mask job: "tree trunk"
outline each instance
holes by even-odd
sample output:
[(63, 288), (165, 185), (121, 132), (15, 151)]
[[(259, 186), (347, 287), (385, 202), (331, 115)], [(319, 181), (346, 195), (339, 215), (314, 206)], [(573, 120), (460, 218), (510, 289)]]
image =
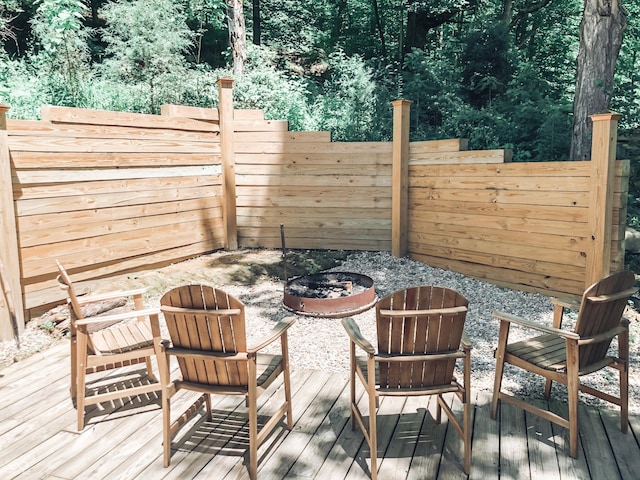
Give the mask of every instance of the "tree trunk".
[(261, 45), (261, 31), (260, 0), (253, 0), (253, 30), (252, 28), (253, 34), (253, 43), (256, 45)]
[(613, 90), (615, 67), (622, 41), (622, 35), (626, 25), (626, 12), (621, 4), (621, 0), (585, 0), (585, 6), (580, 28), (580, 43), (577, 61), (577, 73), (574, 103), (574, 119), (570, 153), (570, 160), (582, 160), (589, 159), (591, 155), (591, 124), (590, 115), (604, 112), (609, 108)]
[(242, 0), (227, 0), (229, 34), (229, 38), (233, 64), (233, 74), (236, 76), (241, 76), (243, 72), (246, 59), (246, 36), (245, 19), (243, 11), (243, 4)]

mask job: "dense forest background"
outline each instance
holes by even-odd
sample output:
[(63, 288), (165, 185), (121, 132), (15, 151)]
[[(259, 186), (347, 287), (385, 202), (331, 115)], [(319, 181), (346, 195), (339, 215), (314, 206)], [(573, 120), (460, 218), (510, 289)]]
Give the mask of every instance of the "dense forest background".
[[(386, 140), (391, 138), (391, 101), (402, 97), (413, 101), (411, 140), (465, 137), (473, 149), (512, 148), (515, 161), (567, 160), (569, 156), (581, 21), (588, 2), (605, 9), (610, 1), (555, 0), (306, 0), (156, 0), (0, 0), (0, 102), (10, 105), (9, 117), (37, 118), (42, 104), (155, 113), (164, 102), (210, 107), (217, 105), (217, 78), (233, 75), (236, 107), (264, 109), (267, 118), (289, 120), (291, 130), (331, 130), (334, 140)], [(619, 136), (627, 139), (640, 136), (640, 2), (618, 1), (626, 10), (626, 23), (612, 87), (610, 109), (621, 114)], [(636, 208), (640, 181), (634, 173), (630, 201), (630, 223), (638, 223)], [(238, 29), (246, 29), (246, 45), (242, 45), (242, 68), (237, 68)], [(621, 144), (619, 158), (639, 157), (631, 142)]]

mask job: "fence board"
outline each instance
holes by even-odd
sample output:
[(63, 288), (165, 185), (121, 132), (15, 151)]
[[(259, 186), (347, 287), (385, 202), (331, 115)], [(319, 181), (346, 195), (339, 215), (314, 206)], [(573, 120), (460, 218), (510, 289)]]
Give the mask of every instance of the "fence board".
[(532, 234), (552, 235), (558, 237), (569, 237), (568, 243), (575, 245), (580, 237), (586, 237), (588, 233), (588, 223), (566, 222), (560, 216), (550, 220), (542, 220), (523, 217), (469, 214), (431, 211), (428, 217), (414, 209), (409, 216), (411, 224), (414, 228), (428, 231), (431, 230), (467, 228), (486, 228), (495, 235), (510, 234), (517, 232)]
[[(214, 122), (219, 121), (219, 114), (218, 109), (179, 105), (166, 104), (161, 106), (161, 114), (164, 116), (189, 118)], [(238, 120), (264, 120), (264, 113), (262, 110), (242, 109), (234, 109), (234, 118)]]
[(37, 129), (28, 124), (18, 125), (10, 131), (12, 136), (31, 136), (37, 131), (39, 138), (55, 137), (78, 138), (119, 138), (142, 139), (179, 139), (187, 141), (214, 142), (219, 140), (219, 126), (202, 122), (192, 122), (192, 128), (181, 130), (171, 129), (172, 125), (161, 128), (160, 124), (154, 128), (131, 126), (101, 125), (89, 124), (66, 124), (41, 122)]
[(43, 122), (55, 122), (64, 124), (107, 125), (125, 127), (141, 127), (153, 129), (188, 130), (213, 131), (214, 126), (206, 122), (202, 122), (188, 118), (167, 118), (159, 115), (109, 111), (56, 106), (42, 106), (41, 111), (41, 118)]
[(219, 176), (221, 172), (220, 166), (175, 166), (148, 168), (106, 169), (63, 170), (59, 169), (53, 169), (45, 171), (34, 171), (24, 170), (14, 172), (14, 183), (21, 189), (24, 184), (50, 183), (52, 178), (61, 183), (66, 182), (81, 182), (121, 180), (159, 178), (184, 177), (201, 177), (214, 175)]
[[(551, 263), (562, 257), (563, 263), (583, 267), (587, 263), (584, 252), (541, 247), (517, 243), (518, 239), (523, 240), (526, 236), (525, 234), (515, 235), (511, 244), (500, 243), (484, 237), (476, 238), (468, 234), (464, 237), (420, 232), (411, 229), (409, 236), (410, 243), (427, 245), (431, 247), (450, 247), (454, 252), (454, 258), (458, 258), (454, 251), (464, 251), (482, 254), (493, 254), (498, 253), (504, 256)], [(474, 263), (481, 263), (470, 259)]]
[(97, 168), (116, 167), (121, 168), (144, 167), (170, 165), (174, 166), (183, 165), (220, 165), (221, 159), (219, 154), (167, 153), (158, 154), (154, 152), (141, 153), (135, 152), (44, 152), (11, 151), (11, 158), (16, 169), (42, 169), (49, 165), (59, 168)]
[(445, 139), (443, 140), (415, 141), (410, 143), (409, 148), (409, 155), (412, 157), (423, 153), (452, 152), (462, 151), (468, 149), (468, 139)]
[(54, 243), (66, 242), (91, 237), (95, 237), (147, 228), (166, 226), (170, 226), (177, 223), (196, 222), (200, 220), (205, 222), (209, 219), (222, 217), (221, 202), (212, 209), (199, 208), (189, 211), (182, 210), (178, 212), (161, 215), (146, 216), (110, 221), (86, 221), (82, 223), (73, 222), (63, 226), (41, 228), (34, 232), (21, 232), (21, 247), (23, 248)]
[[(314, 175), (313, 171), (307, 171), (296, 174), (287, 173), (278, 175), (271, 172), (267, 172), (262, 169), (256, 169), (256, 175), (245, 173), (237, 173), (236, 178), (236, 185), (248, 187), (254, 186), (259, 187), (271, 187), (295, 185), (297, 187), (334, 187), (338, 185), (344, 185), (348, 187), (391, 187), (391, 176), (377, 175), (368, 169), (359, 172), (355, 169), (350, 167), (347, 169), (334, 170), (329, 174), (322, 174), (321, 171)], [(236, 172), (244, 169), (237, 168)]]
[(130, 152), (135, 153), (139, 152), (156, 153), (202, 153), (215, 155), (220, 153), (219, 143), (187, 141), (183, 142), (157, 139), (150, 140), (136, 139), (119, 139), (113, 138), (85, 139), (78, 141), (72, 137), (49, 137), (45, 138), (21, 137), (10, 136), (9, 145), (11, 151), (52, 152)]
[(111, 234), (25, 248), (21, 250), (23, 274), (24, 278), (35, 277), (54, 273), (58, 270), (52, 259), (58, 259), (64, 264), (68, 264), (71, 258), (81, 262), (85, 265), (89, 265), (116, 261), (121, 259), (150, 253), (195, 243), (203, 242), (211, 237), (211, 232), (222, 228), (220, 217), (212, 217), (189, 222), (185, 222), (148, 228), (143, 228)]
[(496, 178), (475, 176), (465, 177), (418, 177), (410, 180), (410, 187), (421, 188), (444, 189), (450, 188), (461, 189), (472, 189), (519, 190), (537, 192), (549, 191), (556, 192), (589, 192), (589, 177), (571, 177), (571, 182), (567, 182), (565, 177), (533, 176), (528, 176)]
[(235, 156), (236, 164), (241, 165), (260, 165), (264, 164), (271, 165), (281, 165), (288, 168), (305, 166), (310, 165), (326, 165), (331, 166), (344, 164), (347, 165), (356, 165), (369, 166), (373, 165), (384, 166), (389, 169), (390, 175), (392, 162), (391, 163), (390, 151), (387, 151), (386, 146), (382, 146), (378, 152), (359, 152), (355, 151), (345, 152), (317, 152), (311, 153), (307, 152), (302, 156), (296, 153), (288, 153), (284, 152), (274, 153), (250, 153), (236, 152)]
[(321, 142), (317, 143), (301, 142), (287, 142), (267, 143), (239, 142), (235, 145), (235, 149), (236, 154), (240, 153), (265, 154), (317, 154), (321, 153), (328, 154), (373, 153), (391, 153), (391, 143), (379, 142), (345, 142), (327, 143)]
[(500, 164), (511, 161), (512, 155), (509, 150), (488, 150), (484, 151), (471, 151), (449, 152), (418, 153), (410, 154), (410, 166), (437, 164), (447, 163), (454, 164), (476, 163), (480, 164), (495, 163)]
[[(544, 273), (539, 274), (531, 270), (508, 270), (499, 264), (495, 267), (485, 264), (474, 264), (452, 257), (431, 256), (427, 253), (421, 253), (416, 246), (409, 245), (412, 250), (411, 258), (420, 261), (437, 268), (459, 272), (470, 272), (465, 275), (511, 289), (533, 292), (559, 292), (571, 295), (580, 295), (584, 290), (584, 269), (580, 270), (579, 275), (571, 278), (564, 278), (560, 276), (566, 267), (565, 265), (559, 265), (552, 275)], [(536, 263), (531, 265), (540, 268), (544, 266)]]
[(161, 189), (142, 191), (130, 191), (123, 197), (122, 192), (82, 196), (41, 198), (16, 201), (16, 210), (19, 215), (31, 215), (101, 208), (107, 208), (125, 205), (135, 205), (152, 204), (169, 200), (179, 201), (197, 198), (205, 198), (210, 195), (221, 194), (220, 187), (206, 185), (201, 187)]

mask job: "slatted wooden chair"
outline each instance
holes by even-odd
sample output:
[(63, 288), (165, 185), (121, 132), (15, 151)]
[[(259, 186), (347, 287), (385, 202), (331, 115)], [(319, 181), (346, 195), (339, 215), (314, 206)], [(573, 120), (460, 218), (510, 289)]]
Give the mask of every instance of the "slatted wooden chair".
[[(292, 317), (278, 322), (267, 336), (251, 347), (247, 347), (244, 310), (243, 303), (219, 289), (203, 285), (187, 285), (170, 290), (161, 298), (161, 309), (165, 317), (171, 340), (162, 344), (166, 359), (161, 376), (162, 385), (164, 465), (169, 467), (171, 452), (171, 439), (189, 417), (182, 415), (171, 423), (171, 399), (181, 388), (203, 393), (187, 411), (194, 413), (201, 404), (206, 403), (207, 419), (211, 419), (210, 394), (237, 395), (245, 396), (249, 412), (249, 475), (254, 480), (257, 475), (257, 450), (259, 446), (280, 420), (286, 417), (289, 430), (293, 425), (288, 354), (287, 330), (296, 321)], [(281, 374), (283, 375), (284, 391), (284, 401), (258, 433), (257, 398)], [(171, 356), (176, 356), (182, 378), (170, 380), (169, 360)], [(258, 352), (280, 338), (281, 355), (270, 355)]]
[[(151, 356), (160, 354), (161, 340), (158, 309), (144, 309), (142, 296), (144, 289), (111, 292), (94, 295), (78, 295), (66, 269), (56, 260), (60, 274), (57, 277), (60, 287), (67, 293), (70, 316), (71, 397), (75, 401), (78, 414), (77, 423), (78, 430), (84, 429), (85, 407), (113, 400), (160, 391), (162, 387), (153, 374)], [(123, 388), (120, 381), (120, 386), (101, 393), (90, 392), (87, 388), (87, 374), (118, 368), (143, 362), (146, 363), (146, 378), (139, 378), (139, 385)], [(93, 310), (90, 306), (100, 302), (128, 297), (133, 298), (134, 310), (122, 313), (90, 316), (87, 312)], [(123, 371), (123, 375), (130, 374)], [(126, 384), (133, 384), (130, 380)]]
[[(371, 479), (377, 479), (377, 450), (376, 413), (380, 396), (412, 396), (437, 395), (437, 422), (441, 421), (441, 410), (444, 410), (451, 423), (464, 440), (464, 472), (470, 473), (471, 452), (471, 438), (470, 357), (471, 345), (463, 330), (465, 322), (468, 303), (464, 296), (451, 289), (431, 286), (418, 286), (397, 291), (378, 301), (376, 307), (378, 351), (362, 335), (356, 322), (348, 317), (342, 323), (350, 338), (350, 383), (351, 423), (352, 429), (359, 425), (370, 448), (371, 464)], [(356, 398), (356, 377), (360, 379), (368, 398), (368, 429)], [(442, 394), (454, 392), (463, 404), (462, 422), (458, 419)], [(459, 383), (454, 376), (454, 370), (458, 359), (462, 359), (463, 383)], [(357, 356), (356, 346), (365, 352), (366, 356)]]
[[(621, 430), (626, 433), (628, 424), (628, 352), (629, 348), (628, 327), (629, 321), (622, 317), (629, 297), (639, 290), (634, 287), (635, 279), (633, 272), (623, 271), (608, 276), (588, 288), (583, 294), (574, 331), (562, 331), (559, 318), (555, 327), (548, 327), (504, 312), (493, 312), (494, 316), (500, 320), (498, 346), (496, 350), (496, 372), (491, 411), (492, 418), (496, 419), (499, 401), (507, 402), (555, 423), (569, 430), (569, 448), (571, 457), (578, 458), (578, 393), (582, 391), (617, 405), (621, 408)], [(548, 399), (553, 381), (568, 386), (568, 419), (547, 410), (539, 408), (521, 399), (501, 391), (505, 362), (546, 378), (545, 395)], [(610, 367), (619, 370), (619, 397), (580, 383), (580, 377), (605, 368)], [(508, 344), (510, 325), (532, 329), (542, 334), (534, 337)], [(618, 337), (618, 356), (610, 356), (608, 352), (612, 339)]]

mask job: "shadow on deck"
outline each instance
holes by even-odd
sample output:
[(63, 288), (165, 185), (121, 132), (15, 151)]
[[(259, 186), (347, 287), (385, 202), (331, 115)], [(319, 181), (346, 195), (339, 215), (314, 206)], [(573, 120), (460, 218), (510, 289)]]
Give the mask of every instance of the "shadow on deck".
[[(201, 414), (182, 429), (174, 441), (170, 468), (162, 467), (162, 416), (159, 398), (153, 394), (135, 398), (124, 404), (118, 402), (88, 411), (86, 428), (81, 432), (76, 431), (76, 413), (68, 393), (69, 372), (68, 345), (64, 343), (0, 371), (0, 478), (106, 479), (173, 478), (249, 479), (246, 464), (248, 444), (246, 407), (240, 397), (213, 397), (213, 419), (207, 422)], [(528, 479), (551, 478), (636, 479), (640, 465), (640, 418), (636, 411), (631, 417), (629, 434), (620, 433), (618, 411), (580, 405), (580, 456), (576, 461), (568, 456), (568, 436), (565, 430), (508, 405), (502, 405), (498, 422), (489, 418), (490, 392), (476, 392), (472, 449), (472, 472), (468, 478), (462, 471), (462, 443), (456, 432), (443, 420), (443, 424), (435, 424), (435, 403), (427, 397), (400, 398), (386, 397), (381, 400), (378, 418), (379, 479), (507, 478)], [(308, 370), (292, 371), (294, 427), (291, 431), (279, 426), (259, 450), (259, 477), (266, 479), (305, 478), (332, 479), (369, 478), (369, 453), (360, 430), (351, 431), (348, 415), (348, 385), (344, 375)], [(173, 411), (177, 412), (192, 399), (189, 392), (176, 396)], [(263, 415), (269, 415), (267, 397), (278, 393), (279, 383), (261, 397)], [(562, 412), (567, 406), (551, 399), (551, 408)], [(460, 411), (460, 405), (455, 401), (453, 410)]]

